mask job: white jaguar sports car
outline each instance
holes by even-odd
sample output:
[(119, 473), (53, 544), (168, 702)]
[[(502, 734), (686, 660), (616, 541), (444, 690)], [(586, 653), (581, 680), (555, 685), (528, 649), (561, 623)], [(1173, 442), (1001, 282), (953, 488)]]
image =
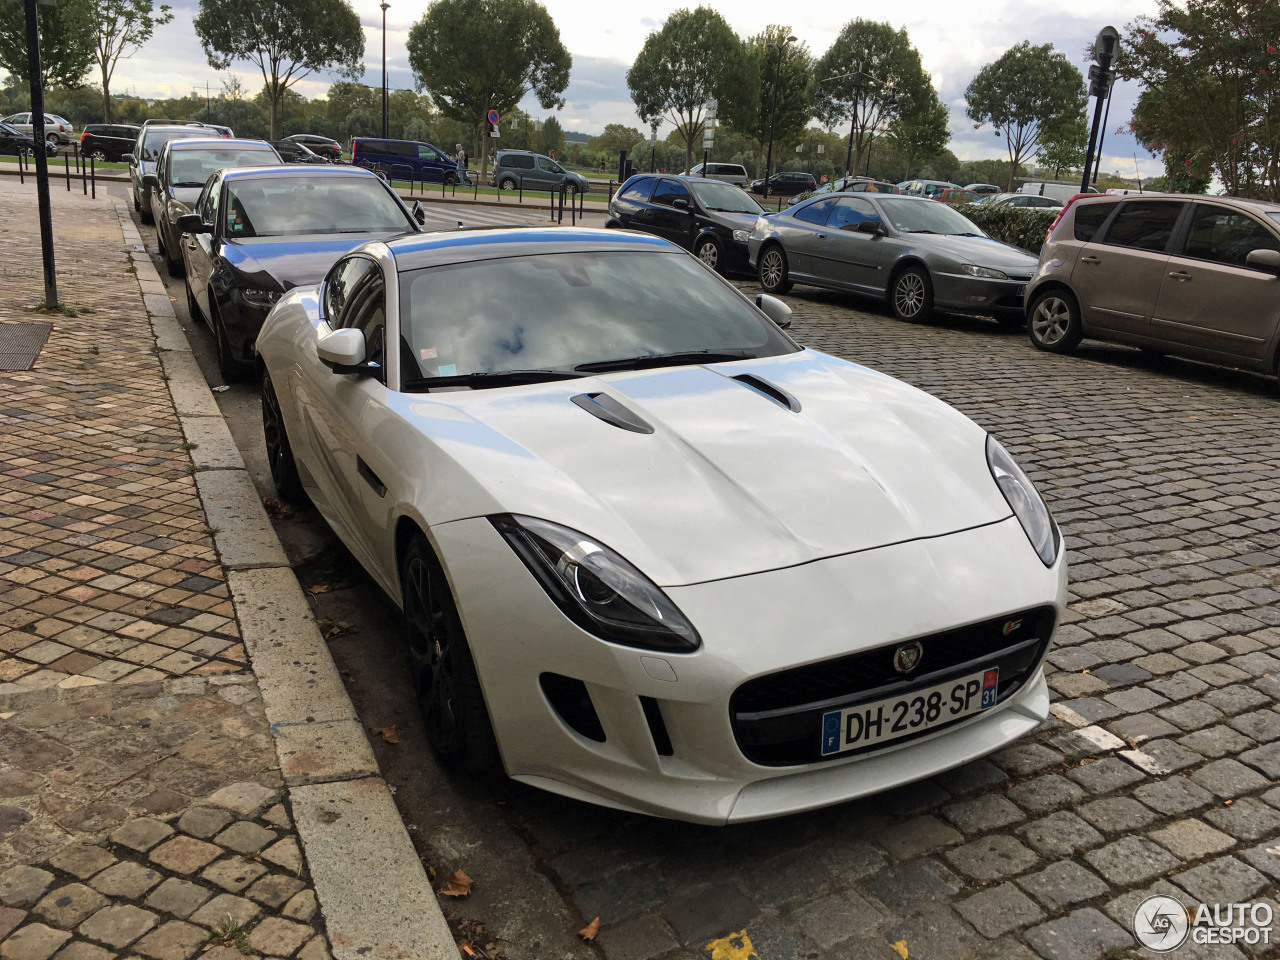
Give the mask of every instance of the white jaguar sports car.
[(772, 297), (749, 299), (685, 252), (658, 238), (613, 230), (526, 228), (425, 234), (366, 244), (341, 258), (321, 285), (294, 289), (275, 306), (258, 337), (266, 441), (274, 480), (283, 497), (306, 495), (403, 613), (406, 650), (430, 741), (442, 759), (470, 772), (497, 765), (521, 782), (615, 808), (706, 823), (760, 819), (831, 804), (913, 781), (982, 756), (1037, 727), (1049, 707), (1042, 662), (1067, 600), (1060, 531), (1031, 482), (995, 439), (947, 404), (880, 373), (799, 346), (783, 332), (790, 310)]

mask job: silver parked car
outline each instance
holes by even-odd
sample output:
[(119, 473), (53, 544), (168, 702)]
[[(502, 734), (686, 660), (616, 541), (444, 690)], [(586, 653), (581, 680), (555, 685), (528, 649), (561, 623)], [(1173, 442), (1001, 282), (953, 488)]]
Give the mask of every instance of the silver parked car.
[(1270, 374), (1280, 373), (1280, 204), (1227, 197), (1174, 195), (1086, 196), (1071, 202), (1055, 223), (1041, 251), (1038, 270), (1026, 293), (1029, 338), (1037, 348), (1054, 353), (1068, 353), (1085, 337), (1133, 345), (1152, 351)]
[(795, 282), (884, 297), (898, 319), (914, 323), (928, 319), (934, 308), (995, 316), (1002, 323), (1021, 323), (1023, 289), (1036, 267), (1036, 258), (1024, 250), (991, 238), (954, 208), (921, 197), (862, 193), (819, 195), (788, 210), (758, 219), (748, 242), (749, 259), (767, 293), (785, 293)]

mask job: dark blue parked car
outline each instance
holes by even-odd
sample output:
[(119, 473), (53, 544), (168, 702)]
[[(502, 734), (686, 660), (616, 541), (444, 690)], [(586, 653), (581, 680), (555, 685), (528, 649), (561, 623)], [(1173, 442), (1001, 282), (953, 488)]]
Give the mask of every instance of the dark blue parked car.
[(411, 178), (426, 182), (451, 184), (467, 182), (466, 172), (454, 159), (426, 142), (389, 140), (366, 138), (354, 138), (352, 146), (352, 164), (373, 169), (385, 167), (389, 178), (409, 179), (409, 169), (413, 172)]

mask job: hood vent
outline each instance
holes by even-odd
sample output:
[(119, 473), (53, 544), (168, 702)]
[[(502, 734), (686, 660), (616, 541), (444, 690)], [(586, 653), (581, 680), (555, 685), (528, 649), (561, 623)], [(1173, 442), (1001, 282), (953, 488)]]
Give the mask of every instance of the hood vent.
[(654, 428), (636, 414), (609, 395), (604, 393), (577, 394), (571, 398), (572, 402), (599, 419), (621, 429), (642, 434), (654, 434)]
[(731, 378), (758, 392), (794, 413), (799, 413), (801, 409), (801, 404), (794, 396), (776, 385), (763, 378), (753, 374), (741, 374)]

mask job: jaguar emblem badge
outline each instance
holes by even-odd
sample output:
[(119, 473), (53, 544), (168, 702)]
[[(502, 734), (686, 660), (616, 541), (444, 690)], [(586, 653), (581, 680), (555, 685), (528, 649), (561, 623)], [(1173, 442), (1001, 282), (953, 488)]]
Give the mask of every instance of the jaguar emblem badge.
[(900, 646), (896, 649), (893, 659), (893, 666), (898, 673), (910, 673), (918, 667), (923, 655), (923, 650), (920, 642), (911, 642)]

